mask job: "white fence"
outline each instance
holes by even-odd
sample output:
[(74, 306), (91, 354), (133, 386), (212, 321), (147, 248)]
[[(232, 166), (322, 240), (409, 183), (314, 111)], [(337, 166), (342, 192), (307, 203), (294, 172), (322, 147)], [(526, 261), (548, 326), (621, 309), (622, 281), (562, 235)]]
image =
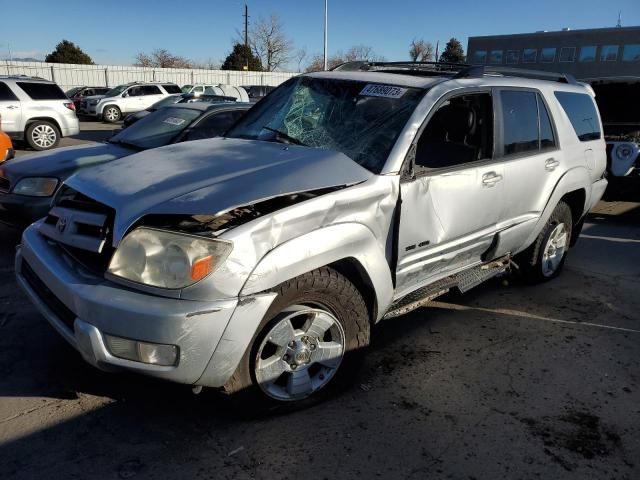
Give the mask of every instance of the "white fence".
[(239, 86), (246, 85), (271, 85), (275, 86), (298, 74), (286, 72), (263, 72), (165, 68), (155, 68), (115, 65), (85, 65), (33, 62), (8, 61), (0, 61), (0, 75), (22, 75), (36, 76), (54, 81), (65, 91), (75, 86), (103, 86), (112, 87), (125, 83), (136, 81), (160, 81), (173, 82), (180, 85), (200, 83), (227, 84)]

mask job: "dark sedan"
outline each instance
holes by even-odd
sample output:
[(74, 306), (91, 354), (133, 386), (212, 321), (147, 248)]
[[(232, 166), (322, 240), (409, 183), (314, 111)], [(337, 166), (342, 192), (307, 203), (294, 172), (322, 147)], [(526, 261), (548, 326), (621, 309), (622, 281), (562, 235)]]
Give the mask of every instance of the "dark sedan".
[(230, 102), (234, 102), (238, 101), (235, 97), (231, 97), (215, 95), (205, 95), (197, 96), (191, 93), (186, 94), (172, 95), (157, 102), (148, 108), (139, 112), (130, 114), (124, 119), (123, 124), (125, 128), (129, 126), (160, 108), (178, 103), (207, 102), (207, 103)]
[(184, 141), (211, 138), (221, 135), (243, 115), (252, 105), (248, 103), (230, 102), (215, 103), (196, 102), (171, 105), (155, 111), (128, 128), (122, 130), (112, 137), (107, 143), (76, 146), (58, 149), (10, 160), (0, 164), (0, 221), (16, 226), (24, 226), (46, 215), (49, 211), (51, 199), (60, 186), (67, 178), (81, 169), (100, 164), (133, 154), (137, 152)]
[(85, 97), (97, 95), (103, 95), (110, 90), (108, 87), (90, 87), (84, 86), (82, 87), (75, 87), (67, 91), (66, 94), (69, 99), (72, 100), (76, 108), (76, 111), (78, 111), (80, 107), (80, 103)]

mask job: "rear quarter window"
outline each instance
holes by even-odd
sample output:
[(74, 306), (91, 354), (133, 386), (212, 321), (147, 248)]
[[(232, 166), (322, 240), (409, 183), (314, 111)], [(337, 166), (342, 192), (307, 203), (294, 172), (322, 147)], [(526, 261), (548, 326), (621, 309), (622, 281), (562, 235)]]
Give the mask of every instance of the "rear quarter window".
[(162, 84), (163, 88), (165, 89), (167, 93), (172, 94), (182, 93), (182, 91), (178, 85), (174, 85), (168, 84), (166, 85)]
[(56, 84), (42, 83), (18, 82), (16, 83), (32, 100), (58, 100), (67, 99), (65, 94)]
[(601, 138), (601, 131), (600, 124), (595, 104), (591, 96), (584, 94), (569, 92), (554, 92), (556, 97), (569, 119), (580, 141), (586, 141), (597, 140)]
[(18, 99), (6, 83), (2, 82), (0, 82), (0, 101), (14, 101), (18, 100)]

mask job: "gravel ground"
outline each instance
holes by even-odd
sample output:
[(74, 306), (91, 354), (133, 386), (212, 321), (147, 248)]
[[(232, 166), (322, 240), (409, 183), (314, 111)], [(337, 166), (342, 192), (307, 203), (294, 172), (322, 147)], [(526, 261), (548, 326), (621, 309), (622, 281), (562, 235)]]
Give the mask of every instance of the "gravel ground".
[(592, 214), (576, 247), (571, 251), (562, 276), (539, 286), (525, 286), (508, 279), (494, 280), (463, 295), (447, 295), (431, 306), (377, 326), (365, 366), (348, 391), (327, 403), (293, 414), (256, 420), (239, 419), (232, 414), (227, 403), (210, 391), (194, 397), (189, 388), (130, 375), (103, 373), (87, 365), (34, 310), (14, 282), (12, 260), (18, 233), (0, 227), (0, 479), (56, 478), (67, 479), (190, 478), (233, 479), (327, 478), (580, 479), (640, 479), (640, 294), (640, 188), (636, 182), (619, 198), (610, 193)]

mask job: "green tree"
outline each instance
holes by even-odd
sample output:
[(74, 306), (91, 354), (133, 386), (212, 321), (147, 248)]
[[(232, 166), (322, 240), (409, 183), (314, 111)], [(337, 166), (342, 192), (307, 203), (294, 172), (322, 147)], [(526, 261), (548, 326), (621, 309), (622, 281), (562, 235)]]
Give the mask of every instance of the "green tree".
[(45, 57), (45, 62), (56, 63), (83, 64), (94, 64), (94, 63), (90, 56), (84, 52), (77, 46), (74, 43), (67, 40), (62, 40), (56, 47), (54, 51), (49, 54)]
[(233, 48), (233, 51), (227, 56), (222, 65), (221, 70), (244, 70), (248, 63), (248, 71), (262, 71), (263, 67), (259, 58), (253, 54), (251, 48), (241, 43), (236, 43)]
[(445, 48), (440, 57), (440, 61), (444, 62), (457, 63), (464, 63), (466, 58), (464, 52), (463, 48), (460, 42), (455, 38), (451, 38), (447, 43)]

